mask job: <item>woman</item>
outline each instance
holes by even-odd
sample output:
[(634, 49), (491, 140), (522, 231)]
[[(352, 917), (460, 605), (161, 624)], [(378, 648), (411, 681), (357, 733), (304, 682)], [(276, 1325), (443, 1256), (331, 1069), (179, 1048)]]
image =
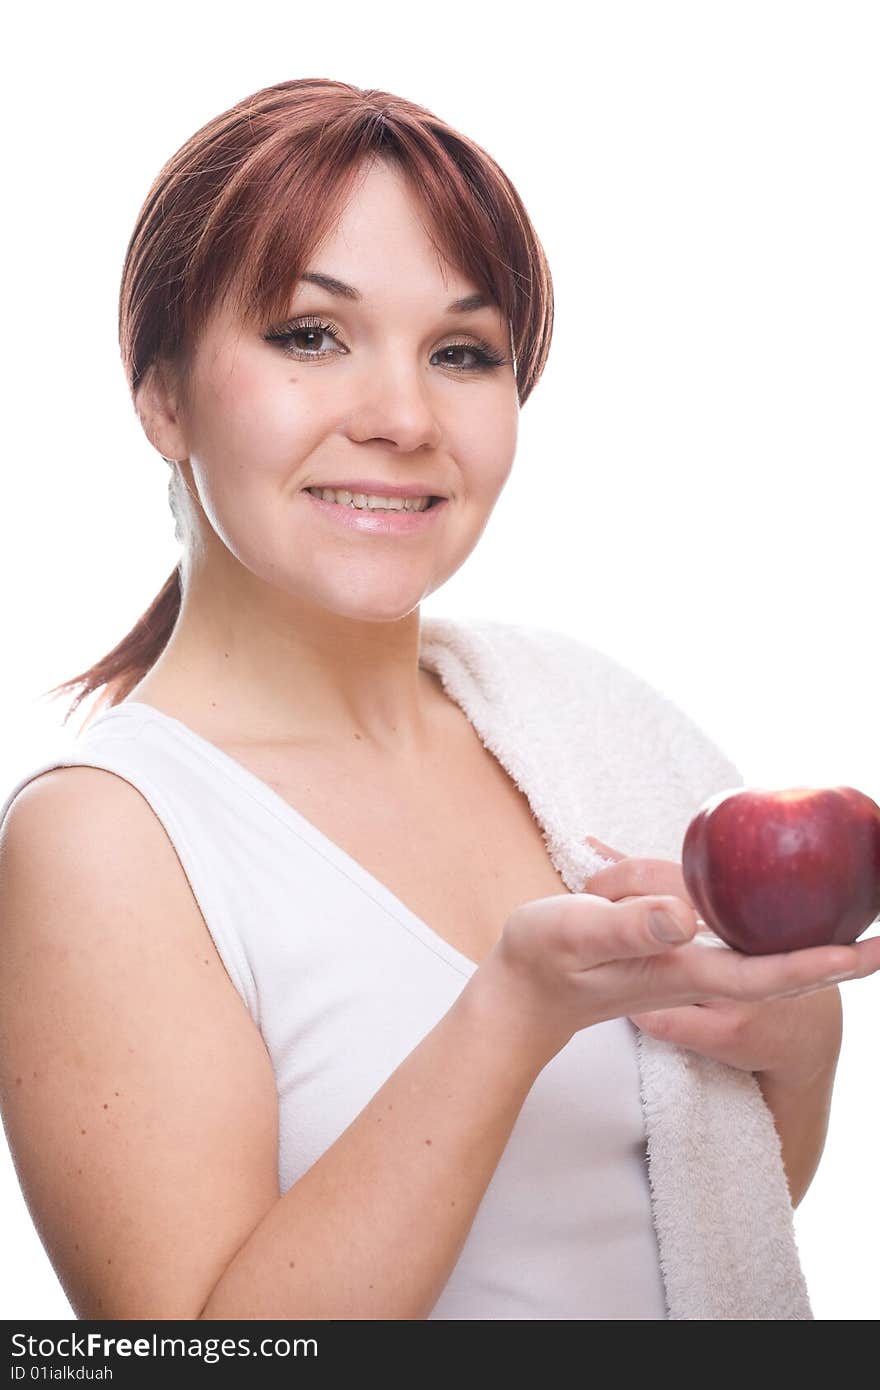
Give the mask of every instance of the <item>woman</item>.
[[(705, 946), (675, 858), (684, 826), (706, 794), (740, 781), (737, 771), (675, 706), (608, 658), (557, 633), (488, 622), (420, 621), (419, 603), (459, 569), (476, 545), (513, 466), (519, 411), (544, 369), (553, 319), (551, 280), (539, 241), (510, 181), (484, 151), (424, 109), (389, 94), (325, 80), (294, 80), (258, 92), (198, 131), (158, 174), (129, 244), (119, 301), (122, 356), (143, 430), (169, 466), (183, 558), (144, 617), (112, 653), (60, 689), (105, 693), (70, 752), (28, 773), (3, 806), (3, 1114), (29, 1208), (79, 1318), (522, 1318), (809, 1317), (775, 1120), (752, 1073), (805, 1084), (837, 1058), (840, 1001), (827, 976), (876, 969), (868, 943), (752, 958)], [(636, 1031), (630, 1017), (669, 1009), (692, 1014), (708, 999), (736, 1014), (722, 1042), (686, 1051)], [(741, 1237), (755, 1254), (748, 1281), (721, 1263)], [(585, 843), (589, 829), (630, 847), (629, 857)], [(752, 1179), (748, 1211), (725, 1208), (743, 1177)], [(679, 936), (650, 926), (662, 906)]]

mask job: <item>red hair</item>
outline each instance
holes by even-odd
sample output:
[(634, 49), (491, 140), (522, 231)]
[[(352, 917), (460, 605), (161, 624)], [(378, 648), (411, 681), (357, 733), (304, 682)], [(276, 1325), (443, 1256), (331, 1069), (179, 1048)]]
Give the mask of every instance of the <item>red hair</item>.
[[(314, 250), (335, 225), (364, 162), (374, 157), (395, 161), (422, 204), (438, 251), (496, 303), (510, 324), (519, 402), (524, 404), (542, 373), (554, 325), (552, 281), (543, 248), (511, 181), (485, 150), (422, 107), (378, 89), (361, 89), (341, 81), (302, 78), (267, 87), (241, 101), (200, 128), (161, 168), (139, 213), (125, 256), (119, 296), (119, 338), (122, 361), (133, 398), (151, 366), (168, 362), (185, 396), (193, 346), (212, 311), (222, 301), (247, 324), (264, 329), (287, 312), (291, 293)], [(64, 723), (92, 691), (107, 687), (98, 705), (118, 703), (135, 687), (160, 656), (177, 622), (182, 595), (179, 565), (128, 634), (89, 669), (45, 693), (76, 693)]]

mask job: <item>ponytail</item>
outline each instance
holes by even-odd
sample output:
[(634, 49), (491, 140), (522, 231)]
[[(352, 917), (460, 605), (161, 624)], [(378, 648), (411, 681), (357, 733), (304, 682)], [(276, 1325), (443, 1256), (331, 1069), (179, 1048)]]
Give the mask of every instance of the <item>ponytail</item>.
[(181, 604), (180, 568), (176, 566), (155, 598), (127, 635), (107, 654), (84, 672), (44, 693), (50, 696), (75, 693), (75, 698), (64, 718), (64, 724), (88, 695), (103, 686), (107, 687), (104, 697), (98, 701), (87, 717), (86, 724), (103, 704), (115, 705), (125, 698), (155, 663), (166, 645), (175, 627)]

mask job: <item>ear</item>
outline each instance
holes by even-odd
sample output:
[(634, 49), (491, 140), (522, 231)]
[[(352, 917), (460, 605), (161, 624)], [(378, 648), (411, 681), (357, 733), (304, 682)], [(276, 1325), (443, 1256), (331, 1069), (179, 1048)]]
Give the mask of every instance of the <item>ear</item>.
[(135, 396), (135, 407), (142, 426), (150, 442), (167, 461), (184, 461), (188, 456), (189, 451), (184, 432), (178, 394), (175, 389), (173, 374), (167, 364), (158, 360), (149, 366), (137, 388)]

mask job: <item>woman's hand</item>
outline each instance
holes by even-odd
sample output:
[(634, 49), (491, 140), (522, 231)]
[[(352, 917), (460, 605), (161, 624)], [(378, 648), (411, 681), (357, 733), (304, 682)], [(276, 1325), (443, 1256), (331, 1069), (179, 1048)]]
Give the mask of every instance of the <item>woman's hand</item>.
[[(808, 992), (801, 989), (794, 997), (779, 996), (761, 1001), (735, 1001), (724, 998), (708, 998), (698, 1003), (627, 1016), (643, 1031), (656, 1039), (669, 1041), (733, 1067), (800, 1084), (819, 1074), (839, 1050), (842, 1037), (842, 1007), (839, 988), (825, 983)], [(587, 878), (582, 891), (620, 902), (647, 894), (675, 894), (696, 910), (685, 885), (680, 864), (673, 861), (628, 857), (588, 835), (586, 841), (614, 862)]]
[[(820, 1056), (827, 1061), (831, 1045), (833, 993), (811, 1004), (802, 995), (834, 985), (843, 975), (864, 977), (880, 968), (880, 939), (845, 945), (835, 944), (757, 955), (736, 951), (702, 926), (685, 888), (680, 865), (666, 861), (628, 858), (597, 843), (599, 850), (614, 861), (588, 880), (584, 889), (520, 903), (506, 920), (500, 937), (468, 982), (469, 997), (480, 1000), (483, 1017), (546, 1064), (579, 1030), (616, 1018), (630, 1018), (649, 1031), (739, 1067), (793, 1080), (810, 1075)], [(671, 918), (677, 933), (671, 934), (658, 917)], [(789, 1010), (790, 998), (802, 1001)]]

